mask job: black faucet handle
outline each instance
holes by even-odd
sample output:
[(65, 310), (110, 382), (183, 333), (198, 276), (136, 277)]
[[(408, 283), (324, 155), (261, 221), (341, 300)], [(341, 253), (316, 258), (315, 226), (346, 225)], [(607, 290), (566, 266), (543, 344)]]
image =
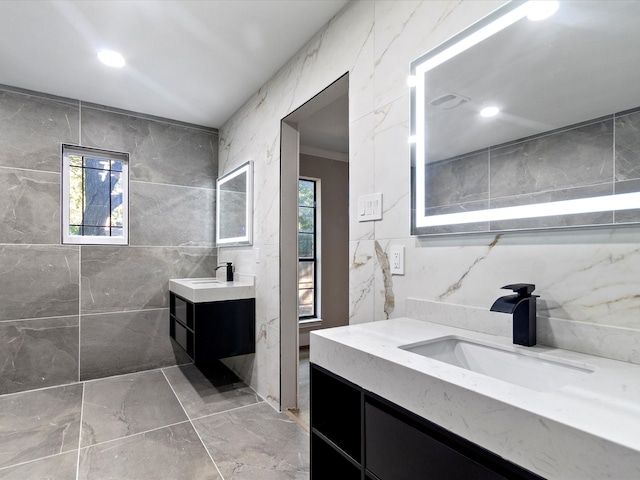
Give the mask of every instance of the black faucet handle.
[(501, 287), (503, 289), (512, 290), (518, 295), (523, 297), (530, 296), (536, 288), (534, 284), (519, 283), (517, 284), (512, 284)]

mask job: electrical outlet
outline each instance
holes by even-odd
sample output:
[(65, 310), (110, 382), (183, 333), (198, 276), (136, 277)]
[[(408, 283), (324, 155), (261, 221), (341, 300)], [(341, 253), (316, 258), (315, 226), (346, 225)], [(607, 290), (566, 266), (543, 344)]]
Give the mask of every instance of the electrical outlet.
[(400, 245), (392, 245), (389, 249), (390, 270), (391, 274), (396, 275), (404, 275), (404, 246)]

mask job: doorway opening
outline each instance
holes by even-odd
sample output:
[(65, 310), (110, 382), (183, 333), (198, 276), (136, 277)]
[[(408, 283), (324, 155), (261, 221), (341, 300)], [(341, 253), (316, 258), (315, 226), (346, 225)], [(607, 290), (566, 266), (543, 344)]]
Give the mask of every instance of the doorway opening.
[[(281, 409), (297, 412), (301, 425), (308, 427), (308, 379), (309, 339), (311, 330), (348, 324), (349, 229), (348, 202), (349, 177), (348, 148), (348, 73), (281, 120), (281, 147), (280, 210), (281, 214), (280, 261), (280, 333)], [(310, 186), (315, 192), (310, 197)]]

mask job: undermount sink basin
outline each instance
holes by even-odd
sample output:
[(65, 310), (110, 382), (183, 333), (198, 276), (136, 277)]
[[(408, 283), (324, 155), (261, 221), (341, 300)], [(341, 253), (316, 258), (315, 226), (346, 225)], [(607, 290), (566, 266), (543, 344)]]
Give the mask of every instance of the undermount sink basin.
[(593, 369), (547, 359), (539, 356), (535, 353), (523, 352), (520, 349), (489, 345), (456, 336), (448, 336), (421, 343), (400, 346), (401, 349), (445, 363), (517, 385), (540, 391), (552, 391), (574, 382), (578, 381), (592, 373)]

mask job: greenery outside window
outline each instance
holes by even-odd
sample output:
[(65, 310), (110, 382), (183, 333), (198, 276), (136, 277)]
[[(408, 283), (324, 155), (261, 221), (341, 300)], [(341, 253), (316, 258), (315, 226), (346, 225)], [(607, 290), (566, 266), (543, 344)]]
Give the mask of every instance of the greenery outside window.
[(128, 154), (78, 146), (62, 144), (62, 241), (66, 244), (111, 244), (128, 245)]
[(299, 197), (298, 250), (299, 262), (298, 283), (298, 305), (299, 319), (303, 320), (317, 318), (317, 290), (316, 286), (317, 278), (317, 181), (309, 179), (299, 179)]

